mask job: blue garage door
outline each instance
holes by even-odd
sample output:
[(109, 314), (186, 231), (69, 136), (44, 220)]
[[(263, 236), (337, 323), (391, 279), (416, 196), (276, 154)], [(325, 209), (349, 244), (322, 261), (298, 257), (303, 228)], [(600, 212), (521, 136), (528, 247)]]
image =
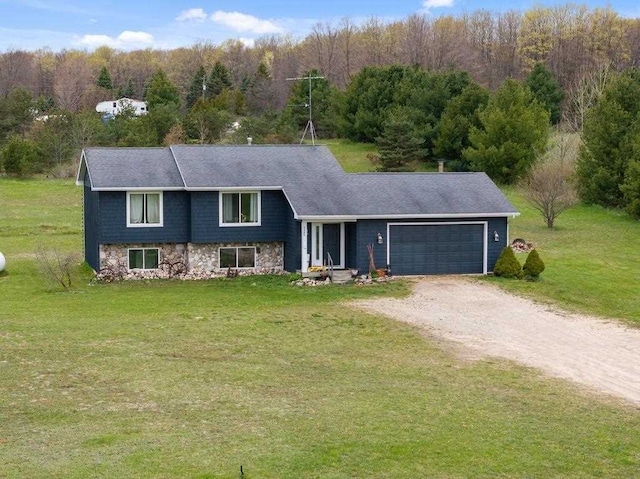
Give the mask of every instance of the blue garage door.
[(391, 269), (394, 274), (405, 275), (465, 274), (484, 273), (484, 224), (459, 224), (417, 225), (390, 225), (389, 244)]

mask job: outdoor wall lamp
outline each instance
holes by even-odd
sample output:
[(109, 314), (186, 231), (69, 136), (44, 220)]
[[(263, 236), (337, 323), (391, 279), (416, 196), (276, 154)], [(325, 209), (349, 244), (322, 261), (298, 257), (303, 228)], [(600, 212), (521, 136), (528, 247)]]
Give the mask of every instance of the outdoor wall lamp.
[(493, 238), (495, 242), (499, 242), (500, 238), (499, 239), (499, 235), (497, 231), (494, 231), (493, 234)]
[(383, 238), (382, 234), (378, 232), (377, 235), (377, 243), (379, 244), (383, 244)]

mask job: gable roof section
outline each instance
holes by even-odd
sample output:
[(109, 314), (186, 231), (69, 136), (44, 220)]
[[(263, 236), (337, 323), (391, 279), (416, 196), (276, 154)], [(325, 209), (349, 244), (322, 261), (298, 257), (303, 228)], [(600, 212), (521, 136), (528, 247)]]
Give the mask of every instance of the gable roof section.
[(485, 173), (361, 173), (348, 175), (353, 203), (357, 205), (358, 216), (385, 217), (391, 216), (404, 217), (415, 216), (418, 211), (422, 215), (433, 217), (470, 216), (501, 216), (519, 214), (499, 189)]
[(84, 150), (76, 184), (83, 184), (84, 168), (89, 170), (90, 182), (92, 190), (171, 189), (194, 191), (203, 190), (210, 191), (229, 189), (282, 189), (297, 218), (309, 220), (343, 220), (363, 218), (400, 218), (474, 216), (510, 216), (519, 214), (485, 173), (345, 173), (326, 146), (289, 145), (175, 145), (168, 148), (89, 148)]
[(83, 152), (76, 184), (82, 184), (85, 169), (89, 170), (90, 182), (92, 190), (128, 190), (143, 189), (158, 190), (183, 189), (183, 182), (173, 156), (168, 148), (86, 148)]

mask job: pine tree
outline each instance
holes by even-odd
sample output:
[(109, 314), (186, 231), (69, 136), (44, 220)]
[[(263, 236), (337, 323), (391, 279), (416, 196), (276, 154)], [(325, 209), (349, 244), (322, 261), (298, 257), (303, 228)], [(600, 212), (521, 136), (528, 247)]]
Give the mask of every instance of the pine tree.
[(631, 183), (635, 183), (636, 170), (629, 170), (630, 164), (640, 159), (640, 70), (630, 69), (610, 79), (597, 105), (588, 112), (583, 129), (583, 143), (576, 167), (578, 190), (583, 201), (608, 207), (625, 208), (635, 197)]
[(113, 90), (113, 84), (109, 73), (106, 67), (107, 66), (103, 66), (98, 77), (96, 81), (96, 85), (109, 91)]
[(212, 98), (220, 94), (225, 89), (230, 89), (232, 85), (230, 74), (226, 66), (217, 60), (207, 82), (207, 97)]
[[(321, 77), (320, 73), (315, 69), (302, 74), (303, 79), (294, 83), (291, 90), (284, 115), (285, 121), (289, 121), (296, 125), (301, 131), (306, 127), (309, 120), (309, 107), (312, 107), (312, 117), (314, 128), (318, 135), (324, 137), (331, 136), (333, 132), (333, 125), (331, 107), (331, 101), (333, 92), (327, 79)], [(309, 105), (309, 83), (311, 80), (311, 105)], [(308, 77), (312, 78), (310, 81)]]
[(471, 84), (463, 90), (461, 94), (453, 98), (447, 105), (439, 122), (438, 135), (434, 143), (434, 156), (452, 161), (450, 165), (457, 171), (468, 171), (468, 163), (462, 158), (462, 152), (471, 145), (469, 134), (471, 127), (479, 128), (481, 125), (478, 113), (479, 109), (485, 107), (489, 99), (488, 91), (476, 84)]
[(399, 109), (390, 113), (387, 120), (384, 124), (383, 133), (376, 139), (380, 155), (380, 171), (407, 171), (411, 170), (411, 164), (424, 159), (424, 140), (420, 135), (416, 133), (414, 125), (408, 118), (404, 109)]
[(151, 112), (157, 105), (173, 105), (174, 109), (178, 109), (180, 105), (180, 95), (176, 86), (169, 80), (164, 71), (160, 69), (153, 75), (145, 87), (144, 97)]
[(197, 101), (203, 97), (203, 93), (206, 94), (206, 73), (204, 67), (200, 66), (193, 78), (188, 91), (186, 98), (186, 107), (189, 111)]
[(530, 90), (513, 79), (507, 79), (491, 97), (486, 107), (479, 112), (479, 118), (482, 126), (478, 128), (472, 127), (470, 131), (471, 146), (463, 151), (463, 156), (469, 163), (471, 169), (475, 171), (484, 171), (495, 181), (505, 184), (513, 183), (525, 174), (538, 156), (545, 149), (549, 133), (549, 113), (533, 98)]
[(542, 64), (538, 62), (533, 69), (526, 80), (526, 84), (540, 104), (544, 106), (550, 113), (550, 120), (552, 124), (556, 124), (561, 120), (562, 104), (565, 95), (559, 83), (553, 76), (551, 72)]

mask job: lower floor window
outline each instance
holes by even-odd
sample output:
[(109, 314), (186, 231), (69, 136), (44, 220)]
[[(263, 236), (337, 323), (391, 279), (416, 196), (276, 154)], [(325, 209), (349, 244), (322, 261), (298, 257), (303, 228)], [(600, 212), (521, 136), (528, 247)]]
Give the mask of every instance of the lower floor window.
[(219, 268), (255, 268), (255, 261), (256, 247), (228, 247), (228, 248), (219, 248)]
[(137, 248), (135, 249), (129, 249), (129, 269), (154, 269), (158, 268), (159, 258), (159, 248)]

